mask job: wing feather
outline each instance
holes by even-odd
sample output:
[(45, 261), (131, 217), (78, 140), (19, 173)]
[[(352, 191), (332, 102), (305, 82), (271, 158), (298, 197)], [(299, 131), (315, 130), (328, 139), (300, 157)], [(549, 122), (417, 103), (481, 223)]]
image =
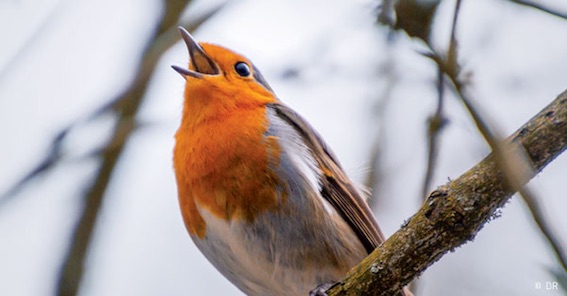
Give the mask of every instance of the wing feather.
[(296, 130), (303, 137), (306, 146), (310, 149), (317, 164), (321, 170), (321, 194), (336, 210), (351, 227), (365, 247), (368, 253), (372, 252), (376, 247), (384, 241), (384, 236), (367, 203), (361, 194), (347, 177), (338, 160), (332, 151), (312, 127), (301, 116), (281, 102), (276, 102), (268, 105), (275, 110), (276, 115), (280, 117)]

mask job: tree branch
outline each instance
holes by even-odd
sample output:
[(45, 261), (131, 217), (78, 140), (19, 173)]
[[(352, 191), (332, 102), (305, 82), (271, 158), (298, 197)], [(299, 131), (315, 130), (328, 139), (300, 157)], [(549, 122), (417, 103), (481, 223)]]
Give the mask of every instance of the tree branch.
[(522, 0), (509, 0), (510, 2), (532, 8), (551, 15), (554, 16), (567, 20), (567, 13), (563, 13), (552, 9), (544, 5), (535, 2)]
[[(494, 155), (491, 154), (457, 179), (442, 186), (433, 191), (418, 212), (413, 216), (394, 234), (361, 263), (350, 271), (345, 278), (337, 283), (327, 292), (329, 296), (344, 295), (392, 295), (448, 252), (473, 239), (484, 224), (497, 217), (497, 210), (502, 207), (515, 192), (514, 187), (510, 186)], [(567, 90), (554, 101), (507, 139), (507, 143), (516, 144), (524, 150), (536, 174), (567, 148)], [(522, 185), (530, 178), (525, 178)]]
[[(112, 109), (119, 116), (119, 120), (114, 129), (110, 141), (100, 155), (102, 163), (92, 184), (85, 193), (85, 202), (75, 229), (60, 272), (58, 276), (57, 295), (62, 296), (72, 296), (78, 293), (84, 269), (85, 260), (99, 212), (109, 183), (117, 163), (124, 149), (126, 143), (136, 126), (135, 117), (142, 103), (150, 80), (157, 64), (163, 53), (178, 41), (177, 24), (184, 7), (189, 4), (192, 0), (164, 0), (165, 10), (157, 29), (145, 49), (135, 78), (128, 88), (109, 104), (100, 110)], [(194, 30), (218, 11), (223, 5), (221, 4), (188, 23), (182, 24), (190, 31)]]

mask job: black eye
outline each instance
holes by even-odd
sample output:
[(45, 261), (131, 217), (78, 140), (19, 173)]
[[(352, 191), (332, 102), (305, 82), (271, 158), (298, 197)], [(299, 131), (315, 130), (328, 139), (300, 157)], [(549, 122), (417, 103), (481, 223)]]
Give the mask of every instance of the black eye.
[(247, 77), (250, 76), (251, 72), (250, 67), (244, 62), (237, 62), (234, 67), (236, 71), (239, 75), (243, 77)]

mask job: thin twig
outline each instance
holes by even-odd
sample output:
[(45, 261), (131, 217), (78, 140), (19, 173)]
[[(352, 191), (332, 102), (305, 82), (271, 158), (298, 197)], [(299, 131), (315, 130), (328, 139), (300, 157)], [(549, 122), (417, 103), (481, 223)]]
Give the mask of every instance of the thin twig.
[(510, 150), (499, 140), (498, 133), (491, 131), (487, 124), (480, 115), (478, 111), (472, 104), (470, 98), (466, 95), (460, 82), (456, 79), (451, 78), (452, 82), (461, 86), (456, 87), (458, 95), (463, 102), (478, 128), (496, 156), (496, 159), (505, 175), (508, 183), (518, 192), (520, 196), (525, 202), (536, 224), (548, 242), (562, 267), (567, 271), (567, 255), (565, 252), (565, 248), (561, 246), (561, 242), (551, 229), (550, 224), (539, 206), (538, 199), (533, 192), (526, 187), (521, 185), (526, 176), (522, 175), (526, 173), (526, 168), (517, 168), (523, 166), (530, 166), (525, 157), (517, 157), (509, 152)]
[(426, 198), (429, 191), (437, 163), (437, 159), (439, 147), (439, 137), (441, 132), (447, 121), (443, 113), (444, 99), (444, 74), (442, 70), (438, 68), (437, 87), (438, 97), (436, 110), (433, 116), (430, 117), (428, 121), (428, 146), (427, 165), (420, 198), (419, 200), (421, 201)]
[[(428, 131), (428, 147), (427, 166), (422, 189), (420, 200), (426, 198), (430, 188), (437, 161), (439, 136), (447, 121), (443, 113), (444, 99), (445, 75), (442, 67), (438, 65), (437, 87), (438, 97), (438, 103), (434, 115), (429, 118)], [(444, 64), (449, 65), (457, 71), (458, 67), (457, 58), (456, 26), (461, 5), (461, 0), (458, 0), (455, 7), (452, 24), (450, 39)], [(433, 47), (429, 44), (428, 44), (431, 49)]]
[[(428, 123), (428, 150), (426, 171), (423, 183), (421, 195), (419, 199), (421, 201), (427, 199), (437, 164), (439, 149), (440, 136), (443, 129), (447, 123), (447, 119), (444, 114), (445, 88), (445, 74), (443, 70), (440, 66), (437, 66), (437, 92), (438, 94), (437, 107), (434, 115), (429, 118)], [(456, 26), (461, 5), (461, 0), (456, 2), (453, 18), (449, 43), (447, 48), (446, 63), (454, 65), (455, 68), (458, 68), (456, 31)], [(416, 295), (420, 286), (418, 280), (411, 281), (410, 289)]]
[[(327, 291), (329, 296), (346, 295), (392, 295), (397, 291), (447, 253), (473, 239), (486, 223), (496, 218), (495, 213), (511, 198), (515, 191), (508, 183), (494, 152), (458, 178), (433, 191), (417, 213), (413, 216), (395, 233), (336, 284)], [(539, 172), (567, 149), (567, 90), (505, 140), (508, 143), (516, 143), (524, 149), (527, 157), (532, 161), (534, 174)], [(527, 178), (520, 181), (528, 182)]]
[[(176, 24), (183, 9), (190, 1), (169, 0), (165, 3), (166, 11), (153, 37), (144, 51), (136, 77), (128, 89), (118, 96), (112, 105), (120, 118), (111, 137), (110, 144), (113, 148), (102, 150), (102, 163), (98, 172), (96, 179), (85, 195), (85, 203), (75, 230), (58, 279), (57, 290), (57, 296), (73, 296), (77, 294), (84, 271), (84, 265), (85, 259), (100, 208), (109, 182), (117, 162), (123, 152), (124, 146), (134, 128), (134, 118), (143, 100), (149, 81), (162, 54), (176, 42), (179, 38), (176, 32)], [(208, 19), (222, 7), (221, 5), (193, 21), (186, 29), (193, 30)]]
[(567, 253), (565, 253), (566, 248), (562, 244), (560, 239), (552, 229), (552, 228), (544, 213), (542, 208), (537, 198), (531, 191), (529, 188), (524, 186), (521, 190), (520, 193), (524, 200), (536, 224), (544, 236), (548, 241), (556, 256), (559, 260), (560, 265), (561, 265), (565, 272), (567, 272)]
[(540, 230), (547, 240), (560, 264), (567, 272), (567, 255), (558, 238), (551, 229), (549, 223), (540, 208), (534, 193), (530, 191), (527, 187), (522, 187), (523, 179), (529, 176), (525, 176), (529, 168), (530, 164), (526, 162), (527, 158), (517, 156), (510, 153), (511, 149), (505, 146), (497, 132), (490, 128), (477, 109), (473, 106), (472, 101), (465, 92), (463, 83), (457, 77), (449, 76), (450, 80), (455, 85), (456, 92), (466, 108), (478, 129), (493, 151), (500, 166), (505, 175), (507, 181), (519, 194), (526, 203), (531, 214)]
[(382, 200), (379, 189), (387, 176), (384, 171), (382, 154), (386, 139), (384, 136), (384, 132), (386, 124), (384, 114), (386, 113), (388, 105), (392, 98), (392, 93), (395, 87), (398, 83), (398, 79), (394, 64), (395, 59), (392, 54), (393, 50), (391, 42), (388, 42), (388, 46), (386, 51), (384, 54), (390, 56), (386, 60), (385, 64), (381, 67), (381, 72), (383, 73), (386, 80), (385, 86), (383, 90), (379, 95), (375, 104), (372, 109), (375, 110), (375, 116), (379, 121), (377, 125), (378, 129), (371, 148), (369, 157), (370, 161), (370, 167), (364, 183), (365, 187), (372, 190), (372, 198), (368, 199), (368, 202), (371, 208), (376, 208), (377, 204)]
[(567, 20), (567, 14), (565, 13), (559, 12), (557, 11), (547, 7), (541, 4), (530, 1), (518, 0), (507, 0), (510, 1), (510, 2), (529, 7), (540, 11), (551, 15), (557, 17)]
[[(24, 187), (34, 180), (51, 171), (53, 168), (62, 163), (69, 160), (64, 151), (64, 145), (68, 135), (74, 130), (82, 125), (89, 123), (96, 120), (109, 112), (113, 111), (112, 106), (115, 102), (111, 102), (100, 107), (83, 119), (78, 120), (61, 129), (52, 140), (49, 149), (42, 160), (40, 161), (18, 181), (8, 188), (4, 193), (0, 194), (0, 210), (9, 202), (13, 200)], [(88, 159), (99, 154), (97, 150), (85, 155), (84, 160)], [(82, 159), (71, 159), (74, 161), (79, 161)]]
[(0, 209), (11, 200), (29, 183), (51, 169), (54, 166), (62, 160), (62, 145), (65, 138), (69, 131), (67, 128), (58, 133), (52, 141), (50, 149), (42, 160), (22, 178), (13, 185), (4, 193), (0, 195)]
[(460, 69), (457, 58), (458, 54), (458, 42), (456, 38), (456, 31), (462, 0), (457, 0), (455, 7), (452, 24), (449, 45), (446, 58), (448, 62), (445, 62), (449, 65), (448, 69), (452, 69), (452, 73), (457, 74)]
[(455, 14), (452, 26), (450, 53), (448, 55), (448, 60), (444, 63), (440, 57), (433, 59), (437, 62), (439, 69), (443, 70), (453, 84), (458, 96), (470, 115), (478, 129), (493, 151), (499, 164), (505, 175), (508, 182), (519, 194), (526, 203), (538, 227), (547, 240), (553, 251), (563, 268), (567, 271), (567, 255), (561, 245), (559, 240), (550, 228), (550, 224), (539, 207), (535, 194), (525, 187), (522, 187), (523, 179), (527, 178), (526, 173), (530, 164), (526, 162), (526, 158), (515, 155), (510, 153), (510, 147), (506, 147), (500, 139), (503, 139), (493, 128), (491, 129), (484, 118), (473, 104), (471, 100), (466, 93), (465, 86), (459, 78), (459, 69), (457, 61), (457, 45), (455, 37), (455, 32), (457, 24), (457, 17), (461, 0), (457, 0)]
[(379, 22), (391, 28), (393, 28), (395, 24), (395, 14), (394, 1), (392, 0), (382, 0), (379, 9), (378, 17), (377, 18), (378, 22)]
[(48, 16), (44, 17), (40, 24), (36, 26), (37, 28), (20, 46), (16, 51), (14, 55), (9, 58), (7, 63), (4, 67), (0, 68), (0, 81), (4, 80), (9, 73), (10, 69), (13, 69), (21, 60), (24, 57), (32, 50), (38, 47), (34, 45), (40, 37), (52, 28), (51, 25), (61, 17), (61, 15), (56, 15), (62, 11), (63, 11), (62, 6), (69, 2), (64, 0), (59, 0), (51, 9)]

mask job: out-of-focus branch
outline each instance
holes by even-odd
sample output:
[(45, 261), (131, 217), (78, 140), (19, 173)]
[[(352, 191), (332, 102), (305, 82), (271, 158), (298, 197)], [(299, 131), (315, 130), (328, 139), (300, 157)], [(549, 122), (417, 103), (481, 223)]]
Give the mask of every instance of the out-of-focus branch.
[(381, 3), (377, 17), (377, 21), (380, 23), (390, 27), (394, 27), (395, 25), (395, 17), (394, 0), (382, 0)]
[[(346, 277), (326, 292), (331, 296), (342, 295), (392, 295), (448, 252), (473, 239), (485, 223), (495, 218), (496, 211), (505, 204), (515, 192), (514, 187), (510, 186), (506, 176), (499, 163), (496, 156), (493, 152), (481, 162), (458, 178), (433, 191), (417, 213), (395, 233), (370, 255), (348, 273)], [(567, 148), (567, 90), (505, 141), (509, 144), (513, 143), (523, 148), (526, 156), (532, 164), (533, 172), (529, 177), (540, 171)], [(520, 179), (525, 183), (530, 178)]]
[(514, 190), (518, 192), (527, 205), (534, 220), (551, 247), (555, 255), (565, 271), (567, 271), (567, 254), (561, 244), (560, 240), (551, 229), (550, 224), (541, 210), (536, 195), (528, 188), (523, 186), (526, 182), (525, 180), (531, 178), (532, 174), (531, 164), (528, 159), (513, 147), (508, 146), (501, 141), (502, 137), (499, 133), (489, 126), (484, 117), (473, 104), (466, 91), (466, 85), (460, 80), (460, 69), (457, 60), (457, 42), (455, 35), (459, 10), (460, 10), (461, 0), (457, 0), (452, 27), (449, 47), (446, 62), (437, 56), (433, 59), (437, 64), (440, 70), (444, 72), (453, 84), (457, 94), (461, 101), (468, 111), (480, 132), (491, 148), (497, 162), (504, 173), (506, 181)]
[[(399, 0), (401, 1), (382, 1), (382, 8), (377, 16), (378, 23), (388, 26), (395, 30), (401, 30), (410, 36), (421, 40), (426, 44), (430, 43), (429, 39), (431, 32), (434, 16), (441, 1)], [(446, 119), (443, 113), (444, 97), (444, 75), (440, 69), (437, 82), (438, 96), (438, 103), (435, 113), (429, 118), (427, 134), (428, 146), (427, 166), (424, 178), (420, 200), (426, 197), (430, 187), (432, 178), (436, 167), (437, 160), (439, 136), (441, 131), (446, 123)]]
[(35, 178), (42, 175), (56, 165), (62, 158), (62, 145), (65, 138), (69, 131), (70, 130), (66, 129), (61, 131), (56, 135), (51, 144), (51, 147), (46, 155), (42, 161), (40, 162), (29, 172), (23, 178), (17, 182), (10, 188), (4, 193), (0, 197), (0, 208), (18, 194), (18, 193), (25, 185), (30, 183)]
[[(33, 180), (40, 177), (61, 163), (70, 160), (66, 156), (63, 149), (67, 136), (70, 132), (83, 124), (89, 123), (110, 112), (114, 113), (118, 112), (126, 100), (124, 95), (121, 95), (98, 108), (84, 118), (80, 119), (64, 128), (55, 136), (51, 142), (51, 146), (43, 159), (21, 178), (0, 195), (0, 208), (12, 199), (27, 185)], [(221, 5), (198, 17), (198, 18), (188, 21), (181, 20), (180, 25), (191, 31), (197, 28), (225, 5)], [(166, 46), (165, 50), (175, 43), (178, 38), (178, 33), (174, 22), (159, 38), (165, 47)], [(120, 147), (121, 143), (116, 142), (107, 144), (103, 149), (94, 149), (93, 153), (89, 153), (86, 157), (99, 156), (106, 150), (114, 149), (117, 144)], [(126, 121), (133, 119), (121, 118), (121, 126), (124, 127)], [(139, 126), (133, 122), (128, 122), (127, 125), (132, 125), (132, 129)], [(79, 161), (83, 159), (73, 159), (73, 161)], [(0, 72), (0, 77), (2, 76), (4, 72)]]
[(64, 10), (63, 6), (71, 1), (59, 0), (51, 9), (47, 16), (36, 26), (37, 28), (32, 35), (27, 38), (18, 49), (14, 55), (9, 58), (7, 63), (4, 67), (0, 68), (0, 81), (4, 80), (4, 77), (8, 75), (10, 69), (11, 69), (20, 62), (22, 58), (32, 50), (37, 48), (37, 46), (34, 46), (34, 42), (37, 42), (38, 38), (47, 31), (49, 31), (54, 20), (58, 20), (60, 16), (58, 14), (59, 12)]
[(373, 112), (373, 116), (380, 121), (377, 123), (378, 129), (371, 148), (369, 157), (370, 161), (369, 171), (365, 178), (364, 186), (372, 190), (372, 195), (368, 202), (371, 208), (377, 208), (379, 203), (383, 200), (380, 195), (380, 191), (376, 189), (382, 188), (382, 184), (386, 178), (385, 169), (383, 163), (383, 148), (388, 140), (384, 136), (386, 127), (385, 114), (388, 109), (388, 105), (392, 98), (392, 93), (399, 81), (397, 72), (394, 66), (395, 58), (393, 54), (394, 50), (392, 44), (394, 39), (389, 39), (386, 51), (382, 54), (389, 56), (385, 60), (384, 64), (380, 66), (380, 79), (386, 79), (385, 87), (376, 99), (376, 101), (372, 107)]
[(542, 4), (533, 2), (532, 1), (516, 0), (509, 0), (507, 1), (521, 5), (532, 8), (551, 15), (567, 20), (567, 13), (563, 13), (552, 9)]
[(563, 269), (563, 273), (567, 273), (567, 256), (566, 249), (562, 244), (560, 239), (552, 229), (551, 225), (547, 219), (536, 196), (527, 188), (523, 188), (520, 193), (530, 212), (534, 221), (544, 236), (547, 240), (555, 255)]
[(422, 200), (426, 198), (429, 191), (437, 163), (437, 159), (439, 148), (439, 139), (441, 131), (446, 124), (447, 120), (443, 112), (444, 100), (445, 79), (443, 73), (439, 68), (438, 72), (437, 83), (437, 90), (438, 94), (437, 107), (435, 113), (428, 120), (428, 128), (427, 133), (428, 147), (427, 164), (420, 200)]
[[(437, 167), (441, 133), (448, 121), (444, 113), (445, 91), (445, 84), (446, 80), (444, 71), (438, 66), (436, 84), (438, 97), (437, 100), (437, 106), (434, 114), (428, 118), (427, 141), (427, 162), (425, 175), (422, 187), (421, 196), (418, 197), (420, 201), (426, 199), (430, 189), (435, 171)], [(447, 63), (457, 66), (457, 57), (456, 26), (461, 5), (461, 0), (457, 0), (453, 17), (453, 23), (448, 47), (446, 57)], [(411, 282), (410, 287), (413, 293), (418, 294), (419, 282), (418, 280)], [(430, 40), (423, 40), (428, 44), (430, 44)]]
[[(73, 233), (72, 240), (64, 260), (58, 280), (57, 295), (77, 295), (84, 269), (85, 259), (101, 204), (116, 164), (123, 150), (125, 144), (134, 129), (135, 124), (134, 119), (143, 100), (149, 81), (162, 54), (176, 42), (179, 38), (176, 33), (176, 25), (183, 10), (191, 1), (187, 0), (166, 0), (165, 5), (165, 12), (156, 30), (145, 49), (135, 78), (125, 91), (103, 109), (111, 108), (119, 116), (119, 121), (116, 125), (108, 145), (112, 149), (103, 149), (101, 155), (102, 162), (95, 179), (85, 195), (85, 202), (77, 225)], [(185, 25), (188, 30), (193, 30), (213, 15), (222, 7), (218, 7)]]
[[(517, 191), (526, 204), (536, 224), (548, 242), (559, 262), (565, 271), (567, 271), (567, 253), (565, 253), (565, 248), (561, 246), (561, 241), (551, 229), (551, 225), (547, 220), (539, 204), (538, 199), (532, 191), (527, 187), (523, 186), (526, 178), (531, 178), (532, 173), (531, 164), (528, 158), (524, 155), (522, 151), (501, 142), (497, 132), (491, 131), (477, 110), (472, 106), (472, 102), (461, 85), (456, 86), (458, 95), (464, 103), (475, 122), (479, 130), (493, 151), (496, 160), (503, 172), (507, 183)], [(452, 82), (456, 85), (461, 83), (456, 79), (451, 78)]]
[[(514, 147), (508, 145), (500, 141), (501, 137), (494, 130), (490, 128), (474, 105), (466, 92), (464, 84), (455, 76), (447, 75), (455, 87), (457, 95), (461, 100), (474, 121), (478, 129), (491, 148), (496, 160), (503, 172), (507, 183), (517, 191), (525, 202), (536, 224), (548, 242), (560, 264), (567, 272), (567, 254), (562, 246), (560, 240), (551, 229), (550, 223), (548, 222), (539, 205), (538, 200), (534, 193), (526, 187), (523, 187), (526, 178), (531, 178), (531, 164), (522, 151)], [(435, 60), (440, 64), (440, 59)]]
[[(445, 73), (442, 68), (438, 65), (437, 87), (438, 97), (438, 102), (436, 110), (433, 116), (430, 117), (428, 121), (428, 152), (426, 173), (424, 179), (421, 198), (426, 198), (428, 193), (436, 166), (439, 147), (439, 139), (440, 133), (447, 122), (447, 120), (443, 113), (445, 82)], [(461, 0), (457, 0), (453, 17), (451, 33), (450, 39), (445, 59), (448, 66), (446, 68), (451, 67), (458, 70), (457, 54), (456, 26), (461, 5)], [(430, 46), (428, 40), (423, 40)]]
[(460, 69), (457, 60), (457, 41), (455, 37), (458, 16), (461, 0), (457, 0), (451, 32), (450, 43), (446, 59), (444, 60), (436, 54), (431, 55), (432, 59), (437, 63), (438, 67), (449, 79), (455, 88), (457, 94), (461, 101), (468, 111), (480, 132), (491, 148), (495, 156), (497, 161), (504, 173), (507, 181), (520, 195), (525, 202), (536, 224), (548, 242), (556, 257), (565, 271), (567, 271), (567, 254), (562, 246), (560, 240), (551, 229), (551, 225), (547, 220), (540, 207), (536, 196), (529, 188), (521, 186), (526, 182), (522, 180), (528, 177), (525, 175), (530, 173), (529, 163), (525, 157), (513, 151), (514, 147), (508, 147), (501, 142), (502, 137), (493, 128), (491, 129), (484, 118), (473, 104), (466, 91), (466, 85), (460, 80)]
[[(429, 26), (416, 26), (411, 22), (400, 22), (393, 28), (403, 30), (410, 36), (423, 40), (433, 53), (427, 55), (438, 64), (439, 75), (447, 76), (453, 85), (458, 95), (493, 151), (488, 157), (457, 179), (432, 192), (420, 210), (393, 235), (361, 263), (350, 271), (345, 278), (337, 283), (327, 291), (328, 295), (392, 295), (448, 252), (474, 238), (483, 225), (492, 219), (497, 218), (497, 212), (515, 192), (519, 192), (526, 201), (536, 221), (548, 239), (561, 263), (565, 269), (565, 256), (557, 238), (553, 235), (537, 204), (533, 207), (530, 203), (538, 200), (524, 186), (531, 178), (567, 148), (567, 90), (554, 101), (504, 142), (500, 142), (498, 136), (489, 127), (474, 107), (465, 91), (464, 83), (459, 79), (460, 69), (457, 59), (457, 42), (455, 35), (457, 21), (461, 0), (457, 0), (449, 47), (445, 59), (435, 53), (428, 39)], [(401, 0), (396, 8), (399, 17), (421, 7), (415, 0)], [(537, 221), (542, 218), (543, 224)]]

